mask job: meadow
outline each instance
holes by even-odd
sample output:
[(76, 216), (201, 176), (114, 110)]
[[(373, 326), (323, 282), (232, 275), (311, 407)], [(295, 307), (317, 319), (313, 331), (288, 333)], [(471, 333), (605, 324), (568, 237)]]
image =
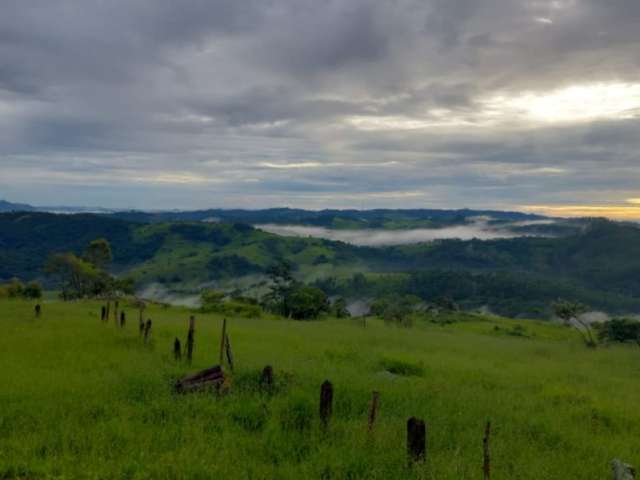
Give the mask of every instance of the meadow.
[[(0, 479), (80, 478), (95, 479), (418, 479), (482, 479), (482, 435), (487, 420), (492, 421), (492, 479), (610, 479), (610, 462), (614, 457), (640, 466), (640, 411), (639, 406), (640, 350), (633, 346), (604, 346), (594, 350), (585, 348), (578, 335), (567, 327), (543, 322), (462, 316), (454, 324), (438, 325), (419, 320), (412, 328), (389, 326), (378, 320), (331, 319), (303, 322), (266, 316), (257, 319), (229, 318), (227, 326), (236, 366), (224, 393), (175, 395), (171, 386), (184, 374), (217, 364), (222, 317), (179, 308), (151, 305), (144, 314), (153, 320), (151, 342), (146, 346), (138, 334), (137, 311), (126, 303), (127, 323), (123, 329), (100, 320), (100, 302), (44, 302), (42, 316), (35, 319), (32, 302), (4, 299), (0, 307)], [(427, 460), (408, 467), (406, 451), (406, 421), (413, 415), (427, 422)], [(175, 361), (171, 352), (175, 336), (185, 340), (189, 315), (197, 315), (193, 365)], [(328, 378), (334, 385), (333, 417), (325, 431), (318, 417), (319, 387)], [(367, 413), (373, 389), (380, 392), (380, 410), (372, 433), (367, 432)], [(260, 372), (266, 364), (274, 367), (275, 389), (267, 393), (259, 385)]]

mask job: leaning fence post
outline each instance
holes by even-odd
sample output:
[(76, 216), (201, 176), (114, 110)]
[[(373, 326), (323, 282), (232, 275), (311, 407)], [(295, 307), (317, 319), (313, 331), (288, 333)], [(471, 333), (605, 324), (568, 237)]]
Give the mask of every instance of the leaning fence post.
[(425, 422), (421, 419), (410, 417), (407, 423), (407, 451), (409, 459), (409, 463), (426, 461), (426, 429)]
[(491, 473), (490, 460), (490, 442), (491, 426), (491, 422), (487, 422), (484, 435), (483, 442), (483, 452), (484, 456), (483, 469), (484, 480), (490, 480)]
[(226, 318), (223, 319), (222, 332), (220, 344), (219, 359), (219, 365), (223, 366), (224, 356), (225, 345), (226, 331), (226, 325), (227, 321)]
[(175, 338), (173, 351), (175, 360), (178, 361), (181, 359), (181, 346), (179, 338)]
[(319, 411), (321, 420), (324, 427), (327, 427), (332, 413), (333, 387), (331, 383), (327, 380), (321, 384), (320, 402), (320, 406)]
[(226, 356), (229, 367), (232, 372), (234, 368), (233, 357), (230, 343), (229, 336), (228, 335), (225, 335), (225, 348)]
[(618, 459), (614, 459), (612, 462), (613, 480), (636, 480), (636, 472), (634, 467), (630, 465), (624, 463)]
[(124, 328), (126, 321), (126, 316), (125, 311), (122, 311), (120, 314), (120, 327), (123, 328)]
[(190, 366), (192, 362), (192, 358), (194, 345), (195, 325), (195, 316), (190, 316), (189, 322), (189, 326), (187, 338), (187, 360)]
[(377, 415), (378, 406), (379, 402), (379, 392), (373, 390), (372, 397), (369, 410), (368, 419), (368, 431), (372, 433), (374, 426)]
[(151, 330), (152, 324), (152, 323), (151, 319), (148, 319), (145, 325), (144, 330), (144, 340), (145, 344), (148, 342)]

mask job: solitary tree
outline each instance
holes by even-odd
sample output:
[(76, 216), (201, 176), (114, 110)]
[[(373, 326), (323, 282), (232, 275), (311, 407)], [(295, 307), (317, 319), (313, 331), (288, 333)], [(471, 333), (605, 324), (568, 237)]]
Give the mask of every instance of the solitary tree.
[[(573, 325), (581, 334), (585, 343), (588, 347), (595, 348), (597, 344), (591, 328), (588, 322), (582, 319), (581, 315), (585, 313), (589, 310), (588, 307), (578, 302), (563, 300), (558, 300), (551, 305), (556, 316), (563, 320), (566, 325)], [(576, 323), (572, 324), (572, 319)]]
[(101, 238), (91, 241), (86, 249), (84, 255), (84, 259), (99, 269), (106, 269), (113, 259), (110, 243), (105, 239)]

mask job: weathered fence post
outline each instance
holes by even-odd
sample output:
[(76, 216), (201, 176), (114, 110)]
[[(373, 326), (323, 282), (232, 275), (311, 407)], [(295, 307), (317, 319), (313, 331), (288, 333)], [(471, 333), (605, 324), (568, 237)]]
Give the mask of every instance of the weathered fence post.
[(320, 416), (322, 423), (325, 428), (327, 427), (332, 413), (333, 387), (331, 383), (327, 380), (321, 385), (320, 402), (320, 406), (319, 410)]
[(421, 419), (410, 417), (407, 423), (407, 450), (409, 461), (409, 463), (426, 461), (426, 429), (425, 422)]
[(148, 342), (151, 330), (152, 324), (152, 323), (151, 319), (148, 319), (144, 327), (144, 340), (145, 344)]
[(272, 366), (268, 365), (266, 366), (265, 366), (262, 372), (261, 380), (261, 384), (265, 387), (267, 388), (271, 388), (273, 384), (273, 370)]
[(368, 419), (368, 431), (372, 433), (374, 426), (377, 415), (378, 406), (379, 402), (379, 392), (373, 390), (372, 397), (369, 410)]
[(634, 467), (630, 465), (624, 463), (618, 459), (614, 459), (612, 462), (613, 480), (636, 480), (636, 472)]
[(106, 306), (104, 305), (102, 305), (101, 310), (101, 320), (104, 321), (106, 320)]
[(233, 361), (233, 357), (230, 343), (229, 336), (225, 334), (225, 348), (226, 356), (229, 367), (231, 371), (233, 371), (234, 365)]
[(186, 354), (189, 365), (191, 365), (192, 361), (193, 352), (194, 346), (195, 324), (195, 316), (190, 316), (189, 322), (189, 326), (187, 338), (187, 350)]
[(220, 346), (219, 359), (219, 365), (223, 366), (224, 356), (225, 345), (226, 331), (226, 325), (227, 321), (225, 317), (223, 320), (222, 331)]
[(34, 309), (36, 318), (37, 317), (40, 317), (41, 313), (41, 306), (40, 304), (36, 304)]
[(487, 422), (483, 439), (483, 452), (484, 456), (483, 469), (484, 480), (490, 480), (491, 473), (490, 458), (490, 442), (491, 426), (491, 422)]
[(126, 316), (125, 311), (122, 311), (120, 314), (120, 327), (123, 328), (125, 327), (126, 320)]
[(173, 352), (174, 354), (174, 358), (177, 362), (181, 360), (181, 344), (179, 339), (175, 337), (174, 344)]

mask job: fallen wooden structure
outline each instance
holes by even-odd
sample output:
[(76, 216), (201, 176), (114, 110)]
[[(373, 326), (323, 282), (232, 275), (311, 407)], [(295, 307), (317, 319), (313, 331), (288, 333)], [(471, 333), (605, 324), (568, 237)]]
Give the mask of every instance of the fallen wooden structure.
[(224, 382), (225, 378), (221, 365), (216, 365), (216, 366), (209, 368), (188, 376), (184, 377), (176, 382), (174, 388), (177, 393), (188, 393), (212, 389), (218, 390)]

